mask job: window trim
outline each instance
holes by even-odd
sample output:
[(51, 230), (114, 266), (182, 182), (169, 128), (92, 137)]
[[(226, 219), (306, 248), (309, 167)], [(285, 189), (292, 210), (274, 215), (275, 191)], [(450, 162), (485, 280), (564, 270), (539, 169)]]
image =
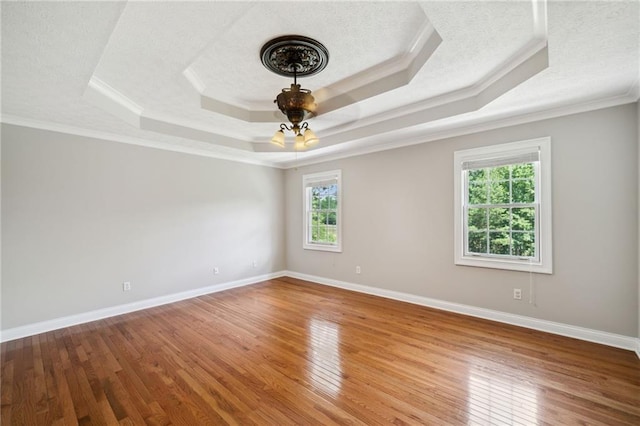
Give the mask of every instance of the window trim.
[[(458, 151), (454, 152), (454, 263), (458, 265), (552, 274), (552, 227), (551, 164), (551, 146), (549, 137), (534, 139), (476, 148)], [(537, 221), (539, 225), (536, 234), (538, 239), (539, 257), (538, 261), (498, 256), (469, 255), (465, 254), (467, 236), (465, 230), (465, 187), (467, 183), (463, 176), (463, 163), (511, 156), (534, 151), (539, 151), (538, 177), (536, 183), (540, 185), (536, 190), (539, 196), (539, 204)]]
[[(342, 252), (342, 175), (341, 170), (328, 171), (302, 175), (302, 182), (303, 218), (303, 249), (310, 250), (337, 252)], [(337, 180), (337, 203), (336, 220), (337, 240), (335, 245), (315, 243), (309, 241), (309, 209), (310, 201), (307, 189), (311, 183), (322, 182), (329, 180)]]

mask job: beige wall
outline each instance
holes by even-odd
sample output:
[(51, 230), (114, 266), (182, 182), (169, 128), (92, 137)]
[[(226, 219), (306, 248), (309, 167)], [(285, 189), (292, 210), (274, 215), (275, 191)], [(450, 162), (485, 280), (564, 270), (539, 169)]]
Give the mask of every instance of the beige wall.
[[(2, 125), (2, 330), (19, 326), (250, 277), (284, 269), (284, 172), (280, 170), (32, 129)], [(132, 292), (122, 292), (122, 281), (132, 282)], [(219, 276), (213, 274), (214, 265), (220, 268)]]
[[(640, 336), (640, 298), (638, 221), (640, 121), (639, 105), (633, 104), (335, 161), (285, 171), (267, 168), (13, 126), (2, 125), (1, 174), (2, 330), (14, 327), (245, 278), (283, 269), (631, 336)], [(453, 265), (453, 154), (455, 150), (525, 139), (551, 135), (553, 165), (554, 275), (542, 275), (457, 266)], [(344, 253), (302, 251), (301, 174), (342, 168), (344, 187)], [(512, 288), (523, 288), (523, 301), (512, 300)], [(131, 281), (134, 290), (122, 293), (122, 281)], [(535, 290), (535, 304), (528, 304), (530, 284)], [(355, 265), (362, 266), (362, 274), (355, 275)], [(211, 273), (214, 266), (221, 268), (219, 276)]]
[[(288, 170), (286, 176), (287, 222), (287, 268), (292, 271), (537, 318), (630, 336), (638, 336), (638, 166), (637, 105), (622, 106), (443, 140)], [(534, 138), (550, 135), (552, 146), (554, 253), (554, 275), (545, 275), (459, 266), (453, 264), (453, 152), (462, 149)], [(343, 254), (302, 250), (302, 203), (301, 176), (306, 173), (342, 168), (343, 178)], [(523, 301), (512, 299), (512, 288), (523, 289)], [(535, 303), (529, 305), (530, 285), (535, 291)], [(356, 264), (362, 267), (361, 275), (355, 274)]]

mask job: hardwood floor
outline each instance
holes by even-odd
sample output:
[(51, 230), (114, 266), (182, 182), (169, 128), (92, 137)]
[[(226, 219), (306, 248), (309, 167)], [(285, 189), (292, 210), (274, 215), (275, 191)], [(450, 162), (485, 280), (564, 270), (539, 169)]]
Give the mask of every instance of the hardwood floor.
[(1, 347), (1, 425), (100, 424), (202, 425), (211, 424), (273, 425), (302, 424), (476, 424), (480, 425), (509, 424), (567, 424), (640, 425), (640, 361), (632, 352), (314, 284), (284, 278), (4, 343)]

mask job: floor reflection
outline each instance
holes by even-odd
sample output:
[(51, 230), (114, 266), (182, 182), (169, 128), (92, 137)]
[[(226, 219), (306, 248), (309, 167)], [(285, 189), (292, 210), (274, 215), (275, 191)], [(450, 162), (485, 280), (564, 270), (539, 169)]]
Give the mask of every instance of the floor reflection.
[(341, 358), (339, 350), (340, 336), (340, 332), (339, 325), (325, 320), (312, 318), (309, 324), (309, 353), (310, 351), (309, 366), (310, 378), (313, 385), (334, 396), (338, 395), (341, 387), (342, 373)]
[(528, 425), (537, 424), (538, 406), (537, 392), (535, 387), (517, 380), (494, 376), (489, 372), (480, 370), (472, 371), (469, 376), (468, 383), (469, 398), (468, 402), (469, 424), (480, 425)]

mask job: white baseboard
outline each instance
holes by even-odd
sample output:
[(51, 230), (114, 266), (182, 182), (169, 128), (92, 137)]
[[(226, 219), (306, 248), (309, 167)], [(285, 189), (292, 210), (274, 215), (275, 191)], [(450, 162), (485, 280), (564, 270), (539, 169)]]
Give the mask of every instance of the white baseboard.
[(9, 341), (67, 327), (141, 310), (221, 291), (244, 286), (284, 276), (284, 271), (276, 272), (234, 281), (200, 288), (120, 305), (54, 319), (8, 329), (0, 331), (0, 342)]
[(482, 308), (439, 300), (385, 289), (378, 288), (321, 277), (290, 271), (286, 271), (284, 275), (316, 283), (373, 295), (457, 313), (523, 327), (578, 339), (633, 351), (640, 357), (640, 339), (632, 337), (570, 325)]
[(271, 279), (287, 276), (321, 284), (406, 302), (452, 312), (524, 327), (583, 340), (634, 351), (640, 359), (640, 338), (636, 338), (554, 322), (513, 314), (455, 303), (384, 289), (290, 271), (281, 271), (272, 273), (158, 297), (54, 319), (0, 331), (0, 342), (5, 342), (50, 331), (145, 309), (234, 288), (253, 284)]

